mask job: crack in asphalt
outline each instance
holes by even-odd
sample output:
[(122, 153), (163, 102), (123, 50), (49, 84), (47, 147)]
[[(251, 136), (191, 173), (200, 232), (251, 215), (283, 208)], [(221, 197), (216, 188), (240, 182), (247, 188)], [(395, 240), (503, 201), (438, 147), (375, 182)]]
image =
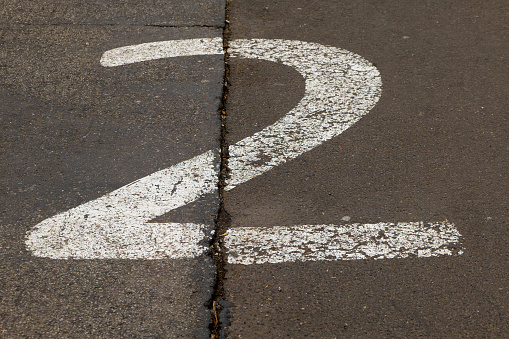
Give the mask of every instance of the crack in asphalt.
[(227, 308), (234, 305), (222, 299), (224, 292), (223, 285), (226, 271), (225, 270), (226, 259), (224, 257), (224, 248), (221, 237), (230, 226), (231, 222), (230, 216), (224, 207), (223, 200), (223, 196), (224, 190), (228, 176), (228, 144), (226, 140), (227, 126), (226, 104), (228, 95), (228, 81), (230, 72), (229, 67), (229, 56), (227, 48), (230, 36), (229, 23), (229, 12), (230, 0), (226, 0), (225, 5), (225, 20), (223, 28), (224, 74), (223, 88), (221, 102), (219, 108), (219, 115), (221, 126), (221, 156), (220, 171), (218, 185), (219, 198), (220, 202), (217, 216), (215, 222), (215, 233), (210, 245), (211, 249), (211, 254), (216, 266), (216, 276), (214, 290), (208, 306), (211, 313), (210, 334), (210, 339), (226, 338), (225, 327), (229, 325), (230, 312)]
[(149, 24), (137, 23), (103, 23), (63, 22), (35, 23), (37, 22), (16, 22), (14, 23), (0, 23), (0, 28), (7, 28), (13, 26), (88, 26), (95, 27), (114, 26), (123, 27), (127, 26), (138, 27), (149, 27), (172, 28), (211, 28), (224, 29), (224, 24), (220, 25), (192, 24), (185, 24), (175, 25), (160, 23)]

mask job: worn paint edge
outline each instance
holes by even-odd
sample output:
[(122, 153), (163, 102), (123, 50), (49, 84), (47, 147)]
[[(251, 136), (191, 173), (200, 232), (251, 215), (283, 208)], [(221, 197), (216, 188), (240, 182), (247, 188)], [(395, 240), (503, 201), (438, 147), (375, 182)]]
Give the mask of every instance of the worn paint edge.
[(207, 243), (213, 235), (212, 226), (192, 223), (149, 223), (156, 217), (194, 201), (204, 194), (217, 192), (217, 184), (219, 151), (214, 149), (166, 169), (154, 173), (113, 191), (97, 199), (88, 202), (44, 220), (36, 225), (27, 235), (25, 243), (34, 256), (58, 259), (153, 259), (195, 257), (207, 251)]
[(191, 39), (163, 41), (146, 43), (121, 47), (109, 50), (104, 53), (100, 60), (100, 64), (105, 67), (111, 67), (158, 59), (187, 56), (208, 55), (223, 55), (223, 41), (221, 37), (216, 38), (209, 38)]
[(246, 265), (255, 264), (292, 262), (376, 259), (389, 259), (396, 258), (450, 256), (463, 254), (461, 235), (453, 223), (444, 222), (405, 222), (391, 223), (385, 222), (369, 224), (329, 225), (308, 225), (264, 227), (246, 227), (232, 228), (227, 231), (228, 235), (224, 237), (224, 245), (226, 249), (228, 264), (241, 264)]

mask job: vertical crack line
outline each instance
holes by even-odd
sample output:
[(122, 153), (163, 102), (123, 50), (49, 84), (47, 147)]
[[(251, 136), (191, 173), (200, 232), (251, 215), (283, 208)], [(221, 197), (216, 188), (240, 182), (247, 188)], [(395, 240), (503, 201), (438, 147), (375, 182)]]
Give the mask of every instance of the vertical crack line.
[(223, 30), (224, 71), (223, 85), (221, 101), (219, 107), (219, 116), (221, 129), (220, 134), (221, 161), (218, 181), (219, 207), (215, 223), (215, 232), (210, 244), (211, 252), (216, 268), (216, 276), (213, 293), (209, 302), (209, 308), (211, 315), (210, 329), (211, 339), (225, 338), (225, 325), (221, 323), (221, 318), (220, 313), (222, 309), (221, 302), (224, 293), (223, 286), (225, 275), (225, 266), (224, 249), (221, 242), (221, 237), (230, 226), (230, 217), (224, 207), (223, 193), (228, 175), (228, 144), (226, 139), (227, 129), (227, 113), (226, 111), (229, 85), (228, 81), (230, 73), (229, 64), (228, 43), (230, 39), (229, 17), (230, 13), (230, 0), (225, 0), (225, 22)]

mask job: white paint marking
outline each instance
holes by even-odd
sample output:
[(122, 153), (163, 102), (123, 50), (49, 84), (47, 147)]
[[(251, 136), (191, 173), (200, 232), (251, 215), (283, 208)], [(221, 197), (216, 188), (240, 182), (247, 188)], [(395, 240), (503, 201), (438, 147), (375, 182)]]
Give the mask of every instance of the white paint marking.
[(272, 227), (245, 227), (228, 229), (228, 234), (224, 238), (224, 245), (228, 252), (228, 263), (245, 265), (254, 264), (292, 262), (301, 261), (375, 259), (383, 259), (415, 257), (430, 257), (448, 255), (460, 255), (464, 252), (460, 248), (460, 234), (453, 224), (447, 222), (435, 223), (411, 222), (401, 223), (355, 224), (341, 226), (331, 225), (307, 225), (287, 227), (280, 226)]
[[(146, 177), (97, 199), (40, 222), (28, 235), (27, 246), (36, 256), (64, 259), (69, 258), (91, 259), (96, 258), (142, 258), (149, 259), (174, 258), (198, 255), (206, 251), (206, 247), (198, 245), (198, 241), (173, 243), (153, 237), (162, 232), (164, 240), (168, 231), (184, 232), (184, 228), (179, 228), (174, 224), (148, 224), (148, 220), (198, 199), (203, 194), (215, 191), (217, 171), (213, 164), (214, 152), (208, 152), (202, 155)], [(229, 183), (229, 189), (313, 148), (343, 131), (354, 123), (374, 105), (380, 95), (381, 82), (377, 69), (361, 57), (346, 51), (313, 43), (281, 40), (238, 40), (232, 42), (231, 53), (238, 56), (279, 62), (296, 68), (306, 79), (306, 93), (300, 104), (286, 116), (273, 125), (231, 147), (231, 159), (232, 177)], [(105, 52), (101, 59), (101, 65), (109, 67), (169, 57), (222, 54), (222, 40), (218, 38), (180, 40), (156, 42), (118, 48)], [(194, 233), (204, 230), (206, 226), (185, 224), (181, 227), (191, 227)]]
[[(207, 225), (164, 223), (148, 223), (151, 219), (194, 201), (204, 194), (217, 192), (218, 150), (213, 150), (150, 175), (99, 198), (45, 220), (28, 233), (26, 246), (36, 256), (58, 259), (152, 259), (196, 257), (206, 252), (208, 246), (198, 244), (211, 238)], [(375, 105), (381, 94), (381, 82), (378, 70), (361, 57), (350, 52), (333, 47), (299, 41), (250, 39), (231, 42), (231, 55), (277, 62), (296, 68), (305, 78), (305, 96), (296, 107), (276, 123), (230, 147), (230, 161), (231, 176), (226, 189), (231, 189), (303, 153), (340, 134), (355, 123)], [(231, 229), (225, 243), (230, 248), (229, 263), (254, 263), (305, 260), (324, 260), (403, 257), (416, 253), (420, 256), (452, 254), (445, 241), (455, 245), (460, 235), (452, 225), (431, 226), (415, 223), (400, 223), (396, 225), (386, 223), (373, 225), (329, 226), (309, 226)], [(214, 38), (165, 41), (123, 47), (105, 52), (100, 62), (104, 66), (109, 67), (169, 57), (222, 54), (222, 39)], [(382, 231), (388, 234), (388, 240), (371, 240)], [(418, 241), (419, 249), (412, 245), (411, 241)]]
[(381, 79), (378, 70), (370, 63), (360, 56), (345, 50), (313, 43), (299, 41), (254, 39), (252, 40), (235, 40), (231, 42), (229, 50), (232, 56), (261, 59), (281, 63), (297, 70), (305, 78), (305, 95), (296, 107), (274, 124), (251, 136), (242, 140), (229, 148), (228, 166), (230, 170), (230, 177), (226, 191), (255, 177), (312, 149), (345, 131), (373, 108), (381, 95)]
[[(116, 190), (104, 196), (49, 218), (36, 225), (27, 235), (26, 246), (36, 256), (57, 259), (110, 259), (114, 258), (131, 259), (154, 259), (195, 257), (207, 252), (208, 246), (198, 243), (211, 238), (210, 226), (187, 223), (182, 224), (170, 223), (147, 223), (152, 219), (196, 200), (204, 194), (217, 192), (219, 150), (213, 150), (152, 174)], [(163, 58), (199, 55), (223, 55), (222, 38), (204, 38), (155, 42), (118, 48), (105, 52), (100, 61), (102, 66), (109, 67)]]
[(223, 51), (222, 38), (205, 38), (203, 39), (195, 39), (177, 40), (154, 42), (130, 46), (126, 46), (110, 50), (104, 53), (100, 61), (101, 65), (105, 67), (119, 66), (129, 64), (158, 59), (185, 56), (210, 55), (222, 55)]
[(206, 233), (206, 225), (149, 223), (152, 219), (174, 209), (194, 201), (204, 194), (217, 192), (218, 162), (218, 151), (209, 151), (203, 154), (147, 176), (97, 199), (56, 215), (39, 223), (28, 235), (26, 244), (35, 256), (57, 259), (75, 258), (80, 259), (106, 259), (115, 258), (138, 259), (153, 259), (194, 257), (207, 252), (207, 247), (199, 244), (204, 238), (212, 236)]

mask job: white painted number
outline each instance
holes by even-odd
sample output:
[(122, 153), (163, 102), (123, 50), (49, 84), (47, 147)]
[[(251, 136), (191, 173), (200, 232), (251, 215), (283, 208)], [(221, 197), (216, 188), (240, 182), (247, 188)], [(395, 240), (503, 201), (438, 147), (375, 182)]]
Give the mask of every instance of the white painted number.
[[(58, 259), (155, 259), (196, 257), (208, 251), (207, 247), (198, 243), (211, 238), (205, 225), (186, 223), (148, 223), (153, 218), (195, 201), (204, 194), (216, 192), (217, 184), (219, 150), (211, 150), (201, 155), (150, 175), (99, 198), (45, 220), (38, 224), (27, 235), (26, 246), (36, 256)], [(305, 78), (305, 94), (297, 106), (274, 124), (229, 147), (229, 164), (231, 176), (225, 189), (229, 190), (296, 157), (345, 131), (373, 108), (381, 94), (381, 81), (378, 69), (361, 57), (343, 49), (299, 41), (252, 39), (231, 41), (229, 48), (230, 56), (273, 61), (295, 68)], [(433, 224), (418, 223), (331, 225), (308, 225), (289, 227), (231, 228), (224, 240), (229, 253), (228, 262), (237, 264), (269, 263), (302, 260), (327, 260), (406, 257), (412, 255), (425, 257), (463, 253), (458, 248), (461, 236), (453, 225), (445, 222)], [(123, 47), (104, 52), (100, 63), (107, 68), (156, 59), (182, 56), (223, 54), (221, 38), (164, 41)]]

